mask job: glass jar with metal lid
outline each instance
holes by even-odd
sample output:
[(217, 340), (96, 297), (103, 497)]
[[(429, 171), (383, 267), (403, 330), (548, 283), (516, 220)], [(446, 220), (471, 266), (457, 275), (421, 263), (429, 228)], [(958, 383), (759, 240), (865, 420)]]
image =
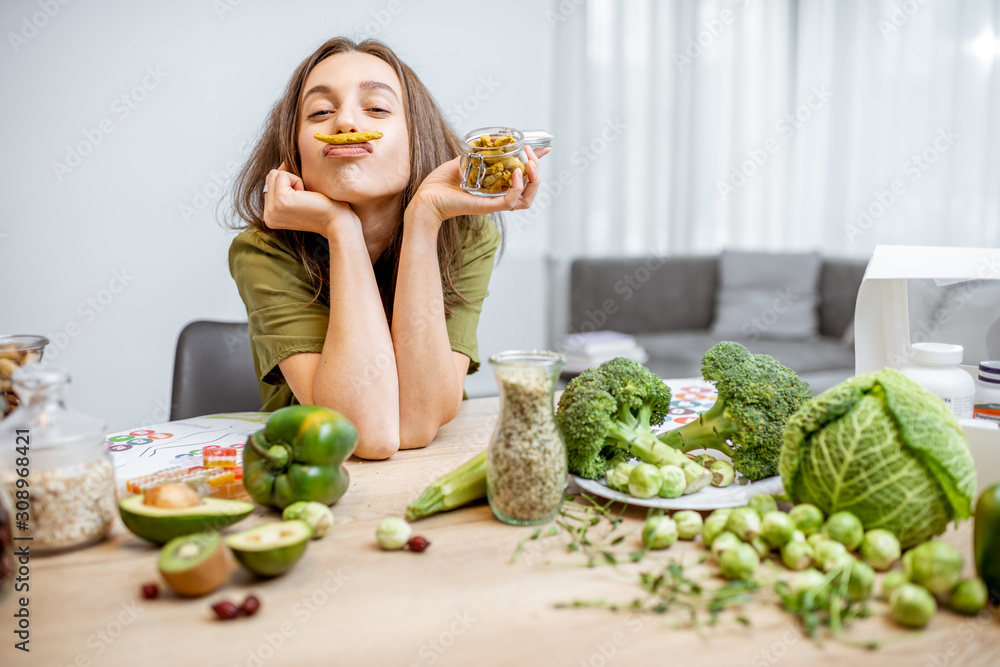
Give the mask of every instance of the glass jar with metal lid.
[(540, 130), (522, 131), (507, 127), (494, 126), (475, 129), (466, 134), (463, 139), (460, 165), (462, 177), (461, 189), (479, 196), (503, 196), (512, 187), (514, 171), (521, 170), (523, 178), (527, 181), (527, 157), (524, 147), (530, 145), (533, 149), (547, 147), (551, 144), (552, 135)]
[(4, 443), (0, 460), (0, 481), (14, 503), (14, 538), (20, 544), (27, 545), (32, 553), (59, 551), (89, 545), (101, 539), (112, 529), (117, 512), (113, 465), (105, 444), (105, 426), (101, 421), (68, 410), (64, 404), (64, 392), (71, 378), (64, 369), (29, 363), (13, 373), (13, 387), (22, 404), (0, 424), (0, 442)]

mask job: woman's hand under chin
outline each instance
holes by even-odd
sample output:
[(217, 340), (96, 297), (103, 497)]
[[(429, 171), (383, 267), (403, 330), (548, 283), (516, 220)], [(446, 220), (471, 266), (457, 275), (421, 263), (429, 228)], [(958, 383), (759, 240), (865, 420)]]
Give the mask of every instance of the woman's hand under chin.
[(530, 146), (525, 148), (527, 159), (528, 184), (524, 183), (523, 175), (519, 170), (514, 172), (510, 189), (503, 197), (484, 197), (471, 194), (461, 189), (460, 158), (456, 158), (441, 165), (427, 176), (417, 190), (408, 208), (418, 207), (439, 222), (461, 215), (485, 215), (496, 212), (526, 209), (530, 207), (540, 185), (538, 159), (548, 153), (550, 149), (544, 148), (535, 153)]
[(301, 178), (286, 170), (286, 164), (282, 163), (278, 169), (271, 170), (266, 179), (266, 187), (264, 213), (264, 222), (270, 229), (282, 229), (313, 232), (328, 238), (335, 225), (353, 222), (360, 225), (359, 219), (349, 205), (343, 202), (332, 200), (322, 193), (307, 191)]

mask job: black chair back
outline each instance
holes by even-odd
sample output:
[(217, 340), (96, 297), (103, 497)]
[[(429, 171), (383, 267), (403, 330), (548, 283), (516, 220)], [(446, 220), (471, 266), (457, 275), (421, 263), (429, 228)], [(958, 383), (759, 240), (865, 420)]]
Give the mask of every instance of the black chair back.
[(247, 322), (234, 322), (194, 321), (185, 326), (179, 335), (175, 356), (170, 417), (171, 421), (209, 414), (225, 412), (260, 411), (261, 402), (248, 334)]

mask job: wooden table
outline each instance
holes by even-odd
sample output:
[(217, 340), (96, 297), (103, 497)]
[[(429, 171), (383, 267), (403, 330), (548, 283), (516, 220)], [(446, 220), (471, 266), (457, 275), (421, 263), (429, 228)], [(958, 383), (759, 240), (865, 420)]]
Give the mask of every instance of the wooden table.
[[(271, 581), (255, 581), (240, 573), (223, 589), (202, 599), (183, 600), (166, 593), (152, 602), (141, 599), (140, 584), (156, 580), (156, 550), (118, 526), (109, 541), (84, 550), (30, 561), (31, 654), (12, 649), (14, 600), (8, 599), (0, 610), (0, 665), (160, 665), (229, 667), (270, 665), (475, 666), (486, 665), (596, 667), (607, 665), (882, 665), (1000, 665), (1000, 625), (994, 613), (971, 619), (940, 611), (923, 634), (872, 653), (827, 641), (820, 647), (801, 633), (793, 619), (768, 602), (744, 608), (753, 625), (745, 630), (728, 615), (722, 625), (702, 631), (672, 628), (660, 615), (638, 616), (598, 609), (559, 609), (554, 605), (580, 598), (627, 602), (639, 593), (633, 577), (606, 566), (591, 568), (546, 564), (573, 560), (552, 538), (550, 547), (530, 548), (511, 565), (511, 556), (520, 540), (532, 530), (498, 523), (484, 504), (432, 517), (414, 525), (433, 544), (424, 554), (379, 551), (374, 538), (376, 524), (387, 516), (399, 516), (428, 483), (485, 448), (497, 416), (497, 399), (468, 400), (457, 418), (425, 450), (401, 452), (387, 462), (350, 462), (351, 490), (334, 508), (337, 519), (331, 535), (312, 543), (303, 559), (287, 574)], [(261, 597), (262, 609), (256, 616), (227, 622), (215, 621), (209, 605), (224, 597), (238, 600), (251, 591)], [(668, 551), (647, 556), (642, 568), (674, 558), (690, 563), (703, 551), (700, 543), (678, 543)], [(893, 623), (878, 615), (852, 627), (851, 636), (861, 638), (902, 634)], [(971, 573), (970, 523), (944, 536), (962, 550)], [(261, 509), (239, 527), (276, 519), (275, 514)], [(645, 513), (629, 510), (627, 523), (639, 527)], [(627, 551), (639, 546), (637, 533), (620, 545)]]

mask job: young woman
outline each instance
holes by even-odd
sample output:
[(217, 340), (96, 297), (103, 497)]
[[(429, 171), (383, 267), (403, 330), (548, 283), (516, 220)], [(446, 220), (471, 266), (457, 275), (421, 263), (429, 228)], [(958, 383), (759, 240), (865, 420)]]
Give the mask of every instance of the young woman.
[[(281, 100), (276, 104), (259, 144), (238, 177), (234, 193), (235, 211), (247, 228), (234, 239), (229, 254), (230, 269), (247, 309), (250, 337), (264, 411), (295, 403), (324, 405), (343, 413), (359, 430), (358, 457), (386, 459), (398, 450), (427, 446), (441, 426), (455, 417), (463, 399), (464, 377), (478, 368), (476, 329), (500, 236), (488, 214), (528, 208), (540, 184), (537, 155), (528, 148), (527, 180), (516, 170), (510, 190), (502, 197), (478, 197), (460, 190), (459, 140), (416, 75), (383, 43), (332, 39), (320, 47), (297, 67)], [(313, 135), (379, 131), (384, 136), (366, 143), (342, 145), (323, 143)]]

